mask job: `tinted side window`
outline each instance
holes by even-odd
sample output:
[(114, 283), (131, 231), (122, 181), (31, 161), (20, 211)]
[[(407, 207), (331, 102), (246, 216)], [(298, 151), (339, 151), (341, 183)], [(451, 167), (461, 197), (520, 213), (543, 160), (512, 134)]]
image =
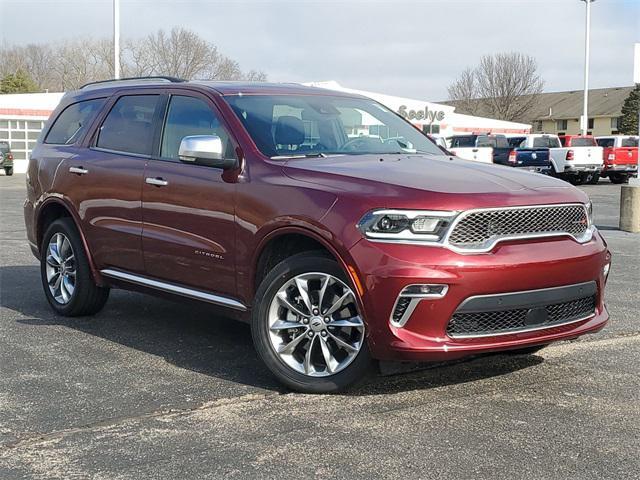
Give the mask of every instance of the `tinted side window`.
[(548, 136), (549, 147), (552, 148), (560, 148), (561, 146), (561, 144), (559, 138), (550, 136), (549, 138)]
[(104, 103), (106, 99), (94, 99), (79, 102), (66, 107), (61, 114), (57, 117), (48, 133), (44, 143), (51, 144), (61, 144), (66, 145), (71, 144), (79, 139)]
[(621, 142), (621, 147), (638, 147), (639, 143), (638, 138), (628, 137), (627, 138), (623, 138)]
[(496, 147), (499, 148), (508, 148), (509, 146), (508, 140), (503, 136), (496, 136)]
[(577, 137), (572, 140), (571, 146), (579, 147), (580, 146), (597, 146), (597, 145), (594, 139), (590, 137)]
[(451, 148), (462, 148), (475, 147), (475, 143), (476, 137), (472, 136), (459, 136), (455, 137), (452, 137), (451, 142)]
[(147, 155), (151, 155), (153, 138), (153, 119), (160, 95), (132, 95), (121, 97), (115, 104), (102, 124), (97, 142), (97, 147), (115, 151)]
[(526, 143), (526, 137), (512, 137), (508, 139), (508, 143), (510, 147), (522, 147), (524, 143), (525, 145)]
[(161, 150), (161, 157), (165, 158), (178, 159), (178, 152), (181, 141), (185, 136), (200, 135), (215, 135), (220, 137), (226, 157), (231, 158), (235, 157), (233, 145), (229, 140), (229, 136), (218, 116), (205, 101), (197, 98), (185, 96), (172, 96), (170, 102), (164, 128)]
[(479, 147), (495, 147), (495, 139), (487, 136), (479, 136), (477, 137), (476, 146)]
[(549, 141), (548, 137), (535, 137), (533, 141), (533, 148), (548, 148), (549, 146)]

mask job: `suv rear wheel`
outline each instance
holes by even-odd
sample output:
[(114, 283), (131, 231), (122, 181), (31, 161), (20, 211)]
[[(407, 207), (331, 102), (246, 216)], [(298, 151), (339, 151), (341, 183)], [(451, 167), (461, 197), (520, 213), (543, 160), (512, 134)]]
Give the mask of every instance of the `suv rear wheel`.
[(41, 275), (43, 286), (48, 302), (57, 313), (66, 316), (80, 316), (94, 314), (101, 310), (106, 302), (109, 294), (109, 289), (100, 287), (95, 284), (92, 277), (89, 264), (82, 242), (73, 222), (68, 218), (63, 218), (55, 221), (49, 226), (43, 238), (41, 253)]
[(260, 285), (256, 295), (252, 317), (252, 335), (256, 349), (267, 366), (280, 381), (292, 389), (309, 393), (322, 393), (338, 391), (364, 378), (372, 363), (366, 342), (364, 321), (358, 310), (356, 296), (345, 273), (333, 259), (316, 252), (295, 255), (277, 265), (265, 278)]

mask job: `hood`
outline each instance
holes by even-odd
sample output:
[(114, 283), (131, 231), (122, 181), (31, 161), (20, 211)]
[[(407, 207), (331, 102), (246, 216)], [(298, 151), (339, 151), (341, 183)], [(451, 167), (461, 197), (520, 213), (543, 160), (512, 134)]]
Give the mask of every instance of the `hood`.
[(325, 175), (336, 175), (351, 180), (349, 184), (360, 181), (367, 181), (437, 193), (450, 194), (516, 194), (520, 192), (542, 191), (549, 193), (561, 191), (579, 192), (567, 183), (544, 175), (522, 171), (512, 167), (480, 163), (447, 156), (407, 155), (346, 155), (315, 158), (289, 160), (284, 167), (285, 174), (298, 180), (327, 185)]

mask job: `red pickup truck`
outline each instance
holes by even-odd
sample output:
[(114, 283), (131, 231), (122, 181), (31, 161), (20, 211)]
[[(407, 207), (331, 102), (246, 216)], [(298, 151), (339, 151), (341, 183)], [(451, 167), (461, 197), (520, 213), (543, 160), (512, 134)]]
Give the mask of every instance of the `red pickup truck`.
[(628, 182), (629, 177), (635, 177), (638, 173), (638, 136), (615, 135), (613, 136), (607, 136), (597, 137), (596, 140), (599, 146), (603, 147), (603, 159), (604, 165), (601, 174), (602, 177), (608, 177), (612, 183), (624, 183)]

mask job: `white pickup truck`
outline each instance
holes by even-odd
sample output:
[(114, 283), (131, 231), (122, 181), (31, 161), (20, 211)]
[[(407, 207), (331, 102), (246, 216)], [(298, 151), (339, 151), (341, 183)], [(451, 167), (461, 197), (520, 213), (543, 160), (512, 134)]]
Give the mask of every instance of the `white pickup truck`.
[(472, 134), (468, 135), (455, 135), (447, 139), (448, 149), (457, 156), (461, 158), (483, 163), (493, 163), (493, 149), (491, 140), (489, 135), (483, 135)]
[(603, 148), (598, 146), (593, 136), (567, 135), (557, 137), (554, 135), (548, 135), (550, 139), (554, 137), (559, 141), (553, 141), (554, 147), (550, 148), (551, 161), (555, 171), (555, 175), (577, 185), (585, 183), (596, 184), (603, 168)]
[(589, 183), (593, 184), (597, 183), (603, 167), (603, 149), (597, 145), (595, 139), (590, 136), (567, 135), (559, 137), (551, 134), (532, 134), (527, 136), (536, 147), (548, 147), (552, 168), (552, 175), (563, 179), (575, 184)]

